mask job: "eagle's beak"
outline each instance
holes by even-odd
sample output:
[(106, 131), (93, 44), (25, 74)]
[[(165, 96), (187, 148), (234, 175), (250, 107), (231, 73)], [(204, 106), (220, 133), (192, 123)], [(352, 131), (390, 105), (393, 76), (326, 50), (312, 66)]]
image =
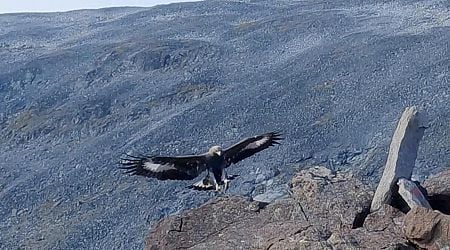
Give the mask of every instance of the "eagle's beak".
[(219, 157), (220, 155), (221, 157), (222, 153), (221, 151), (217, 151), (216, 153)]

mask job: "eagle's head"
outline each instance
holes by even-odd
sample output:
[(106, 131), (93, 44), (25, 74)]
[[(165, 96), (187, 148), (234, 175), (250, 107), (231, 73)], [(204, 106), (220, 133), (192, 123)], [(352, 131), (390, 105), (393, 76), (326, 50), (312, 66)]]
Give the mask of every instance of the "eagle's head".
[(208, 152), (209, 154), (215, 156), (213, 155), (221, 156), (222, 154), (222, 148), (219, 146), (214, 146), (210, 148)]

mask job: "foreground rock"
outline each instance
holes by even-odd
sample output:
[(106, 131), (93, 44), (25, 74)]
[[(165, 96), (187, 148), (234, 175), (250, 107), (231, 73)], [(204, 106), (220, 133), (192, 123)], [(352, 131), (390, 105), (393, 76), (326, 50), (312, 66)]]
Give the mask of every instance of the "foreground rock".
[(419, 207), (415, 207), (406, 215), (405, 222), (405, 236), (420, 247), (427, 249), (450, 249), (450, 216), (442, 214), (441, 212)]
[(354, 229), (336, 232), (328, 241), (333, 249), (378, 249), (382, 247), (385, 249), (415, 249), (414, 247), (410, 246), (401, 233), (404, 219), (404, 214), (397, 209), (385, 204), (375, 212), (368, 215), (364, 223), (363, 227)]
[(237, 197), (221, 197), (213, 200), (196, 209), (190, 210), (182, 214), (163, 219), (153, 228), (146, 240), (146, 249), (299, 249), (330, 249), (335, 248), (342, 249), (375, 248), (381, 245), (389, 249), (408, 248), (407, 240), (402, 237), (401, 227), (404, 214), (386, 204), (376, 212), (369, 215), (363, 225), (364, 220), (370, 207), (370, 203), (373, 193), (370, 188), (349, 173), (336, 173), (322, 167), (315, 167), (300, 172), (293, 178), (289, 190), (291, 197), (268, 204)]

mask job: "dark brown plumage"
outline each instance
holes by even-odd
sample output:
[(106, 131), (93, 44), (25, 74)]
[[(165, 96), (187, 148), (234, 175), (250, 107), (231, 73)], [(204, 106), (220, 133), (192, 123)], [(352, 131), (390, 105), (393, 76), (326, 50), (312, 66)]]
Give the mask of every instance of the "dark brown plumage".
[[(172, 157), (168, 156), (135, 156), (127, 155), (127, 158), (122, 159), (122, 168), (127, 170), (130, 174), (156, 178), (162, 180), (172, 179), (173, 180), (190, 180), (196, 178), (201, 173), (206, 170), (208, 172), (206, 177), (200, 181), (189, 187), (196, 189), (206, 190), (211, 189), (220, 190), (223, 184), (226, 190), (229, 181), (236, 176), (227, 176), (224, 169), (231, 165), (238, 162), (274, 145), (279, 144), (281, 134), (276, 132), (272, 132), (264, 134), (247, 138), (223, 150), (220, 146), (214, 146), (210, 148), (208, 152), (200, 155), (196, 155), (176, 156)], [(208, 174), (213, 172), (213, 178)]]

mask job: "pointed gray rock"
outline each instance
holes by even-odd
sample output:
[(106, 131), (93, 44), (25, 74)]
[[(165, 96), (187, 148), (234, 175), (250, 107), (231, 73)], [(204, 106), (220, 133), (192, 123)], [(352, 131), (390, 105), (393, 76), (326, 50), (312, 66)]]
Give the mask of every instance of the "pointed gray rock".
[(392, 191), (399, 178), (403, 178), (410, 179), (411, 177), (417, 155), (419, 143), (423, 135), (428, 123), (425, 112), (419, 112), (416, 107), (407, 107), (403, 113), (399, 121), (391, 142), (389, 153), (383, 174), (376, 191), (371, 206), (371, 212), (378, 210), (383, 204), (391, 204)]

